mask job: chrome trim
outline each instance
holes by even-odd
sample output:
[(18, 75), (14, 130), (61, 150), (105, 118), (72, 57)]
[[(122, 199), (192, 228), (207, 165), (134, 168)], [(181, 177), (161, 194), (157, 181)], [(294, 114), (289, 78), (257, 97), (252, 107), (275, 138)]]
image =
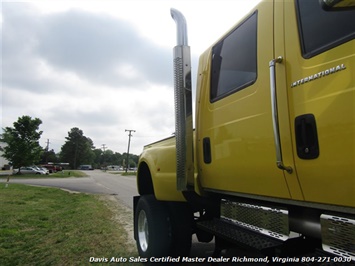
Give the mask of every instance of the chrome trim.
[(269, 62), (270, 74), (270, 82), (271, 102), (272, 112), (273, 128), (275, 145), (276, 153), (276, 164), (278, 168), (282, 170), (286, 170), (290, 175), (293, 171), (292, 167), (288, 166), (284, 166), (282, 159), (281, 144), (280, 139), (278, 114), (276, 88), (275, 67), (276, 63), (280, 63), (284, 60), (283, 59), (280, 55), (278, 58), (274, 59)]
[(187, 191), (187, 183), (193, 183), (194, 174), (193, 153), (193, 140), (192, 105), (191, 76), (191, 61), (190, 48), (187, 44), (187, 32), (186, 21), (182, 13), (175, 9), (171, 9), (171, 15), (177, 25), (177, 46), (174, 47), (174, 85), (175, 107), (175, 125), (176, 147), (176, 175), (177, 179), (176, 183), (178, 191)]
[(287, 199), (278, 198), (266, 196), (251, 194), (221, 190), (214, 189), (204, 188), (204, 191), (208, 193), (214, 193), (236, 197), (244, 198), (246, 201), (251, 199), (261, 201), (265, 201), (270, 203), (285, 204), (305, 208), (310, 208), (319, 209), (325, 211), (340, 212), (344, 213), (348, 215), (355, 215), (355, 208), (353, 207), (342, 206), (336, 205), (332, 205), (321, 203), (310, 202)]
[(187, 28), (187, 24), (185, 18), (181, 12), (173, 8), (170, 9), (172, 18), (175, 20), (177, 28), (177, 45), (181, 45), (186, 46), (188, 45)]
[(238, 225), (271, 237), (284, 241), (288, 239), (290, 234), (289, 226), (288, 211), (287, 209), (284, 209), (259, 205), (230, 201), (231, 200), (221, 199), (221, 206), (220, 210), (221, 214), (221, 218), (231, 222)]
[(149, 247), (149, 233), (148, 222), (147, 217), (145, 211), (141, 210), (138, 215), (137, 227), (137, 231), (138, 241), (140, 247), (143, 252), (146, 252)]
[(299, 86), (308, 82), (315, 81), (313, 80), (319, 79), (328, 75), (333, 74), (346, 69), (346, 68), (345, 64), (341, 64), (336, 66), (335, 66), (311, 75), (303, 78), (291, 83), (291, 88), (298, 86)]
[(342, 256), (350, 259), (351, 260), (355, 261), (355, 220), (350, 218), (324, 214), (323, 213), (320, 217), (322, 237), (321, 236), (323, 250), (329, 252), (338, 256)]

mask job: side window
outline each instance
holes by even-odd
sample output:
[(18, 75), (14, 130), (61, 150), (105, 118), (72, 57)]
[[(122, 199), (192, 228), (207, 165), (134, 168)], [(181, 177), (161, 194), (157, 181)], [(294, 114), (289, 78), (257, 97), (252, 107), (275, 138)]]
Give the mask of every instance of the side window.
[(318, 0), (297, 0), (297, 6), (299, 30), (302, 50), (302, 54), (304, 58), (310, 58), (314, 56), (337, 46), (355, 38), (355, 16), (354, 11), (324, 11), (321, 7)]
[(255, 82), (257, 75), (257, 13), (255, 13), (241, 24), (222, 40), (215, 45), (212, 49), (211, 85), (210, 101), (213, 102), (244, 88)]

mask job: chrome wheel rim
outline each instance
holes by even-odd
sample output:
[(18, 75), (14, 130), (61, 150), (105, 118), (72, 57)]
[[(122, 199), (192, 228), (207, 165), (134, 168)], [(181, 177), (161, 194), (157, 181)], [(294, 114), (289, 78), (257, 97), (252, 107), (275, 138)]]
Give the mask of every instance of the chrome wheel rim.
[(140, 247), (143, 252), (147, 251), (148, 247), (149, 235), (148, 227), (148, 223), (147, 219), (146, 214), (143, 210), (141, 210), (138, 217), (138, 237), (139, 245)]

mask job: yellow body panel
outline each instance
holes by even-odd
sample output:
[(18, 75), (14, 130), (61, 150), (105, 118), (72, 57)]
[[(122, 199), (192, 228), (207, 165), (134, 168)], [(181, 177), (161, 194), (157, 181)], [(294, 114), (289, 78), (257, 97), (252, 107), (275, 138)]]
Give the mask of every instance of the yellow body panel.
[[(200, 58), (200, 65), (197, 96), (197, 147), (199, 174), (202, 186), (208, 189), (224, 191), (228, 193), (242, 193), (300, 200), (310, 202), (355, 207), (355, 87), (354, 83), (355, 63), (355, 44), (354, 39), (309, 59), (303, 59), (301, 52), (295, 5), (292, 1), (268, 1), (257, 6), (258, 14), (258, 74), (257, 81), (248, 87), (216, 102), (210, 102), (210, 75), (211, 49), (207, 50)], [(319, 140), (320, 154), (318, 158), (309, 160), (301, 159), (296, 155), (295, 117), (309, 113), (313, 114), (316, 120)], [(284, 164), (293, 168), (292, 175), (275, 168), (275, 153), (272, 129), (268, 61), (279, 56), (283, 57), (282, 63), (276, 65), (276, 77), (278, 108), (282, 153)], [(335, 68), (337, 73), (291, 88), (292, 83), (314, 74)], [(203, 163), (202, 140), (206, 137), (211, 137), (212, 162), (208, 164)]]
[[(199, 83), (198, 92), (197, 119), (196, 128), (198, 139), (196, 146), (198, 147), (198, 157), (199, 173), (202, 187), (232, 192), (237, 192), (284, 198), (291, 198), (284, 173), (276, 168), (272, 125), (269, 80), (269, 62), (273, 57), (273, 5), (270, 1), (259, 5), (257, 17), (258, 25), (257, 38), (263, 42), (258, 41), (257, 62), (258, 62), (257, 79), (255, 83), (244, 89), (215, 102), (211, 103), (209, 91), (210, 69), (200, 65), (199, 74), (204, 77)], [(203, 163), (202, 146), (202, 140), (207, 137), (211, 139), (211, 148), (212, 162), (208, 164)], [(211, 56), (209, 51), (202, 57), (202, 61), (210, 61)]]
[[(185, 201), (185, 200), (181, 192), (177, 191), (176, 186), (176, 156), (175, 141), (175, 137), (171, 137), (155, 143), (145, 146), (142, 155), (141, 153), (139, 164), (146, 163), (149, 167), (150, 172), (153, 182), (154, 194), (158, 200), (171, 201)], [(139, 171), (138, 174), (139, 177)]]
[[(200, 56), (197, 84), (196, 101), (195, 171), (194, 187), (197, 193), (202, 195), (204, 190), (215, 191), (228, 194), (238, 193), (268, 197), (272, 202), (273, 198), (351, 207), (355, 206), (355, 41), (351, 40), (319, 54), (307, 59), (302, 57), (298, 28), (296, 6), (293, 1), (263, 1), (245, 17), (257, 12), (257, 79), (247, 87), (215, 101), (210, 101), (212, 47)], [(140, 163), (144, 162), (149, 165), (156, 197), (160, 200), (183, 201), (182, 193), (176, 190), (176, 171), (175, 138), (170, 138), (160, 142), (146, 146), (141, 156)], [(312, 159), (301, 159), (297, 153), (295, 126), (295, 118), (305, 114), (311, 114), (315, 117), (319, 147), (319, 157)], [(294, 170), (291, 174), (277, 168), (271, 107), (269, 62), (279, 56), (283, 58), (282, 62), (275, 66), (280, 138), (283, 161), (286, 166), (290, 166)], [(203, 144), (206, 138), (210, 139), (211, 163), (204, 162)], [(334, 68), (339, 70), (306, 83), (305, 78)]]
[[(355, 206), (355, 43), (354, 39), (308, 59), (302, 57), (299, 46), (294, 44), (300, 43), (296, 20), (296, 14), (293, 3), (285, 2), (285, 11), (288, 15), (285, 22), (285, 41), (284, 46), (287, 83), (285, 88), (288, 92), (290, 118), (293, 122), (296, 116), (312, 113), (315, 117), (316, 121), (320, 154), (318, 158), (310, 160), (301, 159), (295, 154), (295, 165), (302, 190), (306, 201), (318, 202), (337, 205), (350, 206)], [(294, 123), (290, 123), (291, 132), (295, 133)], [(305, 82), (305, 78), (313, 77), (313, 80)]]

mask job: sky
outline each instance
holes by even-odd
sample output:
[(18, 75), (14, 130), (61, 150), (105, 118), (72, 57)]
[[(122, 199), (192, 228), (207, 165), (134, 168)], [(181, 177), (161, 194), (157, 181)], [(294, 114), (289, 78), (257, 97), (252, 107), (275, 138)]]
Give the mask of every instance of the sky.
[(259, 0), (156, 0), (46, 1), (1, 1), (1, 95), (0, 122), (1, 128), (12, 127), (19, 117), (26, 115), (43, 120), (39, 130), (43, 131), (39, 144), (44, 148), (49, 144), (49, 148), (58, 153), (65, 142), (70, 130), (75, 127), (82, 130), (84, 135), (92, 140), (96, 148), (103, 148), (122, 153), (127, 152), (128, 144), (128, 130), (135, 130), (132, 134), (130, 152), (137, 155), (141, 153), (144, 145), (172, 135), (175, 125), (174, 119), (173, 48), (176, 44), (176, 25), (170, 15), (170, 8), (176, 8), (184, 14), (187, 22), (188, 40), (191, 50), (193, 93), (194, 98), (199, 55), (203, 52), (242, 18), (257, 4)]

